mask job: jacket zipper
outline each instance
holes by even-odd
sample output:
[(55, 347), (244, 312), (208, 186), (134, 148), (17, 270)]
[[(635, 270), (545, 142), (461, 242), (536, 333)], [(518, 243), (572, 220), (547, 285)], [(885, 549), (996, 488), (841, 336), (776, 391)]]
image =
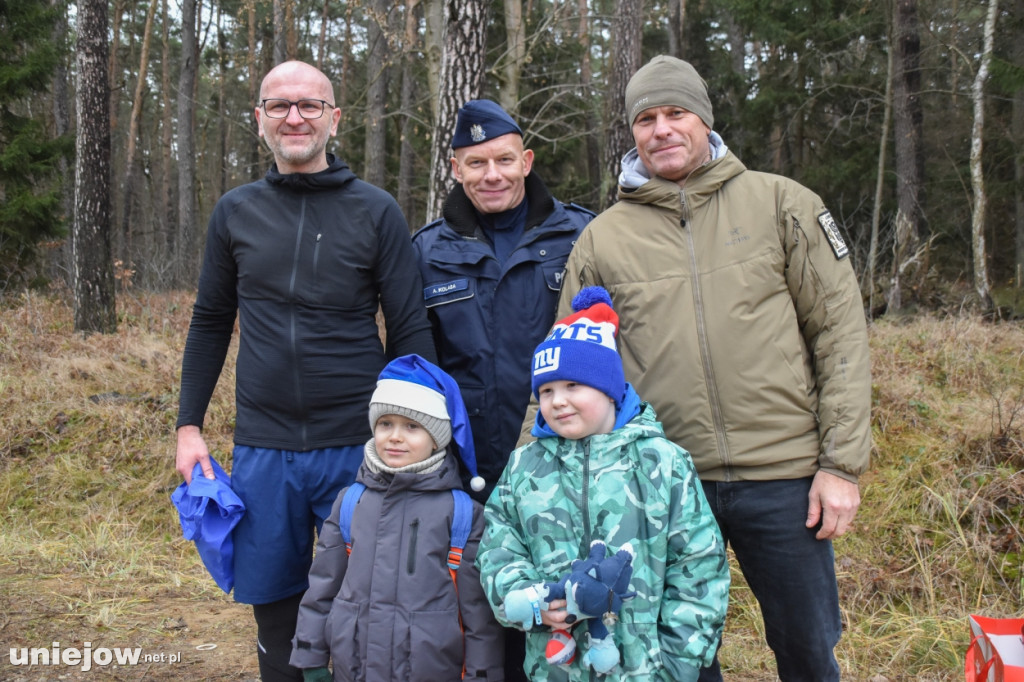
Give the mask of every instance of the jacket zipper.
[(726, 481), (731, 480), (731, 457), (725, 436), (724, 421), (722, 415), (720, 401), (711, 360), (710, 347), (705, 320), (701, 285), (696, 254), (696, 248), (691, 226), (686, 218), (689, 213), (684, 191), (680, 189), (681, 209), (681, 226), (687, 238), (691, 268), (691, 275), (695, 312), (695, 318), (701, 356), (701, 362), (709, 397), (709, 404), (712, 414), (715, 434), (719, 455), (723, 465), (726, 469), (725, 475)]
[(313, 281), (316, 282), (318, 278), (318, 266), (319, 252), (321, 244), (322, 233), (317, 233), (312, 260), (312, 267)]
[(289, 338), (292, 361), (293, 375), (297, 401), (299, 407), (300, 441), (302, 445), (302, 450), (308, 450), (308, 430), (302, 378), (300, 369), (297, 324), (296, 296), (297, 280), (300, 264), (301, 247), (304, 230), (304, 217), (306, 205), (306, 200), (304, 196), (300, 203), (299, 219), (297, 225), (293, 264), (289, 284)]
[(416, 550), (418, 535), (419, 520), (417, 519), (410, 523), (410, 536), (409, 549), (407, 559), (407, 573), (412, 576), (415, 572), (415, 566)]

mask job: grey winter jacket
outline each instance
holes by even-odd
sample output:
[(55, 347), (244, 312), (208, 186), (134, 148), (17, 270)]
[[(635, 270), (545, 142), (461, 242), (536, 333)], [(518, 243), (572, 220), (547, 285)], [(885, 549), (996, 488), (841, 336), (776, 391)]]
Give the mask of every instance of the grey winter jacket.
[(363, 464), (356, 478), (368, 487), (354, 510), (351, 524), (352, 552), (348, 556), (338, 523), (343, 490), (322, 529), (310, 573), (308, 589), (301, 603), (290, 664), (302, 668), (322, 667), (333, 660), (334, 680), (368, 682), (434, 682), (454, 680), (504, 680), (504, 634), (495, 620), (481, 586), (476, 557), (484, 526), (482, 507), (474, 501), (473, 528), (457, 574), (457, 591), (447, 568), (453, 502), (450, 490), (461, 486), (457, 462), (450, 452), (442, 468), (432, 473), (373, 474)]

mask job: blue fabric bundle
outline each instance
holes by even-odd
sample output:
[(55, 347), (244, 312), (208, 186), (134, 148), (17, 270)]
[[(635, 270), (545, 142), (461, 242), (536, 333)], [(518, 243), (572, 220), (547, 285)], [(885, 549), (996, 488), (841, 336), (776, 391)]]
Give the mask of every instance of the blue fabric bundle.
[(234, 584), (232, 531), (245, 512), (245, 505), (231, 488), (229, 476), (211, 455), (210, 460), (215, 476), (213, 480), (205, 478), (200, 464), (196, 464), (192, 474), (191, 483), (183, 483), (171, 494), (171, 500), (177, 509), (184, 539), (194, 541), (202, 561), (219, 587), (229, 594)]

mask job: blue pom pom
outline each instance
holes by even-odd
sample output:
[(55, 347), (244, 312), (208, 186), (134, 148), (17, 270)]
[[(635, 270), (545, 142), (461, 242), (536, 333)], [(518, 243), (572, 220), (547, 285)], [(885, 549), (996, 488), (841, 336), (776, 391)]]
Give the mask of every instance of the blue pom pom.
[(604, 303), (611, 307), (612, 301), (609, 294), (603, 287), (597, 286), (592, 286), (581, 289), (572, 300), (572, 307), (575, 313), (600, 303)]

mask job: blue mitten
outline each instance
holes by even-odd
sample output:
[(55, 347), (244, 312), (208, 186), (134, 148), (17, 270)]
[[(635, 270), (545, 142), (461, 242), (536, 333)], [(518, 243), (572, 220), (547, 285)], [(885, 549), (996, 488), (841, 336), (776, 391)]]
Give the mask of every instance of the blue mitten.
[(541, 624), (541, 611), (548, 609), (547, 595), (548, 591), (542, 583), (509, 592), (504, 601), (504, 608), (505, 616), (509, 621), (519, 624), (527, 631), (531, 630), (533, 626)]
[(619, 662), (619, 651), (615, 645), (612, 637), (609, 636), (603, 639), (597, 639), (591, 638), (589, 646), (582, 659), (584, 665), (592, 667), (594, 671), (600, 674), (608, 674)]

